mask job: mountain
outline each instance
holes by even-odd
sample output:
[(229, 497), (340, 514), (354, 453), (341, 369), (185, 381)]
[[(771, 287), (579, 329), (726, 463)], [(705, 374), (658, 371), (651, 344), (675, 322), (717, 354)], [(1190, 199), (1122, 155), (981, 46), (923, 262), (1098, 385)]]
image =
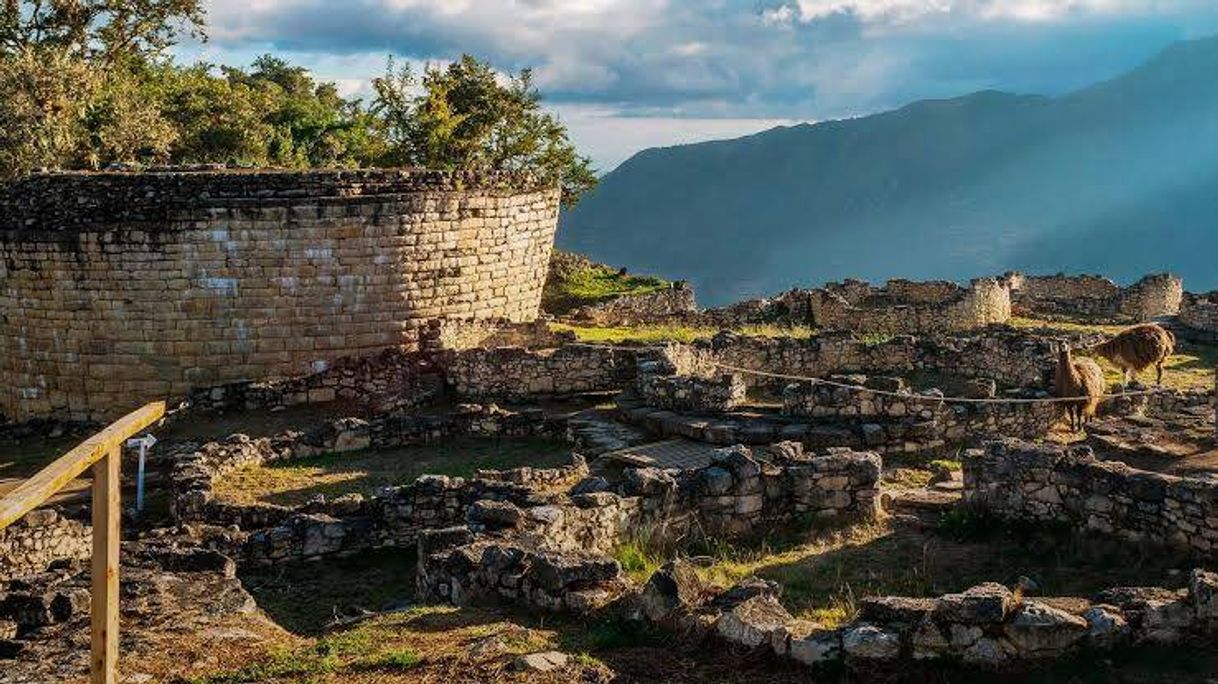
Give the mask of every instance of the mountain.
[(849, 277), (881, 281), (891, 277), (961, 279), (1016, 270), (1032, 273), (1096, 272), (1127, 282), (1153, 271), (1170, 270), (1184, 277), (1188, 290), (1218, 289), (1218, 37), (1175, 44), (1139, 68), (1116, 79), (1056, 98), (985, 91), (954, 99), (917, 102), (894, 111), (854, 119), (778, 128), (736, 139), (642, 151), (605, 176), (599, 188), (562, 217), (558, 245), (606, 263), (691, 280), (706, 305)]

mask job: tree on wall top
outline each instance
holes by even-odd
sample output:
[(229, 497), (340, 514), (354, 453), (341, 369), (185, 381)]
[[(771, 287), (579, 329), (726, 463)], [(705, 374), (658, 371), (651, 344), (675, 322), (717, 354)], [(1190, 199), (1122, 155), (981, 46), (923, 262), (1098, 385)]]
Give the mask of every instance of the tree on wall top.
[(564, 203), (571, 204), (598, 182), (589, 160), (577, 153), (563, 125), (554, 115), (543, 110), (529, 69), (502, 78), (489, 64), (466, 54), (446, 67), (428, 66), (420, 82), (407, 65), (398, 69), (391, 59), (385, 75), (373, 81), (375, 95), (371, 111), (383, 118), (390, 147), (382, 161), (387, 165), (405, 165), (447, 169), (530, 170), (562, 186)]

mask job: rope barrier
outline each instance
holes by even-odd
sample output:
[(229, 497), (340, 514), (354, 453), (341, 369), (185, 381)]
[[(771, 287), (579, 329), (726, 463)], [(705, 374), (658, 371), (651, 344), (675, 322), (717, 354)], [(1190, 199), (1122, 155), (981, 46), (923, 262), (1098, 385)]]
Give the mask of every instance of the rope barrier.
[[(710, 365), (726, 371), (770, 378), (824, 385), (879, 396), (883, 396), (908, 400), (917, 400), (964, 404), (1040, 404), (1076, 402), (1092, 398), (1087, 396), (1071, 397), (1009, 398), (979, 398), (924, 395), (897, 392), (875, 389), (819, 378), (763, 371), (724, 364), (716, 361), (707, 361)], [(1169, 393), (1173, 391), (1162, 387), (1152, 389), (1099, 395), (1099, 399), (1115, 399)], [(568, 345), (588, 348), (609, 349), (635, 352), (648, 347), (635, 347), (619, 345), (585, 343), (575, 342)]]

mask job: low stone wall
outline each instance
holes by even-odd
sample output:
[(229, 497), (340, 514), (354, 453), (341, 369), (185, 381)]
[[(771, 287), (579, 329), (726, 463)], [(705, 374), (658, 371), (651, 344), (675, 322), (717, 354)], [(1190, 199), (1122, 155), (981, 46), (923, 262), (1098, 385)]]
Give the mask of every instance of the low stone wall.
[(1078, 320), (1115, 324), (1144, 322), (1159, 317), (1179, 314), (1184, 293), (1182, 279), (1166, 273), (1148, 275), (1129, 287), (1123, 288), (1108, 278), (1090, 275), (1068, 276), (1064, 274), (1049, 276), (1027, 276), (1017, 273), (1008, 273), (1004, 278), (1011, 289), (1013, 305), (1017, 314), (1040, 318)]
[(52, 562), (66, 560), (85, 560), (91, 556), (91, 527), (63, 516), (53, 509), (40, 509), (29, 513), (7, 528), (0, 531), (0, 582), (45, 571)]
[(1115, 588), (1098, 593), (1089, 600), (1027, 597), (992, 582), (935, 598), (879, 597), (861, 599), (858, 617), (838, 629), (824, 630), (792, 617), (779, 602), (780, 586), (753, 578), (718, 594), (708, 593), (689, 566), (677, 561), (656, 572), (633, 603), (638, 618), (685, 634), (713, 636), (729, 646), (819, 668), (845, 665), (862, 681), (918, 678), (923, 671), (941, 678), (942, 669), (926, 670), (950, 662), (985, 671), (1019, 670), (1086, 650), (1105, 651), (1145, 644), (1183, 644), (1196, 637), (1214, 635), (1218, 617), (1218, 574), (1195, 569), (1187, 589), (1176, 591), (1153, 588)]
[[(171, 512), (179, 522), (202, 522), (251, 528), (278, 524), (296, 512), (291, 508), (266, 504), (237, 505), (215, 499), (214, 486), (217, 479), (244, 466), (332, 453), (342, 453), (368, 449), (385, 449), (434, 443), (460, 435), (566, 438), (567, 427), (564, 420), (546, 417), (541, 411), (507, 411), (494, 406), (466, 405), (452, 413), (441, 415), (410, 415), (399, 413), (377, 416), (370, 419), (347, 418), (331, 421), (305, 433), (290, 432), (271, 438), (252, 439), (242, 434), (202, 445), (187, 442), (158, 448), (157, 458), (170, 463)], [(538, 475), (531, 475), (526, 479), (517, 480), (517, 484), (536, 483)]]
[(476, 400), (491, 398), (520, 398), (542, 396), (556, 396), (619, 391), (634, 381), (636, 371), (635, 354), (618, 348), (586, 345), (567, 345), (554, 349), (531, 350), (518, 347), (504, 347), (489, 349), (473, 349), (445, 354), (440, 359), (449, 386), (460, 396)]
[(722, 374), (713, 378), (705, 378), (647, 373), (640, 373), (638, 387), (640, 397), (648, 406), (706, 414), (721, 413), (735, 409), (745, 401), (747, 386), (743, 376), (739, 374)]
[(1007, 322), (1011, 315), (1010, 293), (1006, 284), (998, 279), (978, 279), (971, 282), (968, 289), (946, 282), (918, 283), (907, 281), (890, 281), (886, 288), (873, 288), (855, 283), (833, 284), (808, 293), (812, 324), (823, 330), (845, 330), (863, 333), (899, 334), (904, 333), (924, 334), (963, 331)]
[(1186, 328), (1183, 332), (1183, 336), (1200, 341), (1209, 342), (1218, 341), (1218, 291), (1202, 295), (1188, 295), (1179, 313), (1178, 322)]
[(1135, 541), (1151, 541), (1209, 555), (1218, 549), (1218, 481), (1186, 478), (1133, 469), (1122, 463), (1097, 460), (1090, 448), (1032, 444), (1015, 440), (1004, 440), (967, 453), (964, 462), (965, 500), (1006, 518), (1065, 524), (1080, 530), (1091, 530)]
[[(526, 509), (500, 503), (478, 502), (468, 510), (468, 528), (424, 532), (420, 537), (419, 593), (424, 600), (467, 604), (506, 599), (540, 609), (585, 612), (606, 606), (625, 595), (629, 587), (618, 563), (604, 555), (626, 540), (651, 541), (686, 539), (695, 534), (734, 539), (757, 534), (770, 526), (788, 525), (805, 516), (872, 519), (878, 515), (880, 460), (873, 454), (842, 452), (820, 457), (805, 456), (798, 445), (777, 445), (765, 463), (744, 447), (720, 450), (709, 467), (675, 473), (648, 468), (628, 470), (621, 489), (573, 493)], [(578, 485), (573, 492), (591, 488), (591, 482)]]
[(696, 313), (697, 309), (694, 289), (686, 282), (674, 282), (670, 287), (640, 295), (627, 295), (579, 308), (570, 314), (571, 318), (581, 323), (603, 326), (625, 326), (659, 322)]
[[(940, 390), (917, 392), (909, 390), (900, 379), (859, 376), (831, 376), (834, 385), (814, 383), (791, 383), (783, 391), (783, 415), (862, 423), (863, 438), (868, 448), (917, 446), (917, 450), (933, 451), (947, 446), (1003, 437), (1039, 438), (1046, 436), (1062, 414), (1061, 404), (1047, 402), (1025, 403), (946, 403)], [(1004, 394), (1003, 398), (1026, 399), (1048, 398), (1046, 392), (1033, 390)]]
[[(977, 378), (994, 380), (1001, 385), (1016, 387), (1048, 387), (1056, 360), (1050, 341), (1029, 336), (1013, 329), (995, 328), (966, 335), (917, 337), (900, 335), (878, 341), (862, 339), (852, 334), (823, 334), (808, 338), (746, 336), (724, 331), (708, 342), (690, 346), (705, 359), (738, 368), (784, 375), (815, 377), (852, 373), (905, 374), (922, 371), (959, 379)], [(789, 381), (745, 374), (749, 385), (780, 389)]]

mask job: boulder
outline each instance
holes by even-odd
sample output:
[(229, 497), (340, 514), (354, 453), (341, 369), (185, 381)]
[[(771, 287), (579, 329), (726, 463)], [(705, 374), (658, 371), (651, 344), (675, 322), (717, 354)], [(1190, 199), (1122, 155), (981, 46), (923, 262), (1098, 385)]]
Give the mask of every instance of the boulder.
[(901, 649), (901, 643), (899, 634), (893, 631), (869, 624), (864, 623), (855, 625), (844, 630), (842, 634), (842, 650), (848, 658), (869, 661), (888, 661), (897, 659), (900, 655)]
[(1087, 635), (1089, 626), (1085, 619), (1039, 602), (1027, 601), (1015, 609), (1010, 619), (1004, 626), (1004, 632), (1008, 640), (1018, 649), (1020, 656), (1033, 658), (1056, 655), (1071, 648)]
[(677, 560), (666, 564), (652, 575), (642, 589), (640, 596), (640, 610), (650, 622), (659, 623), (667, 621), (676, 614), (686, 613), (698, 606), (704, 595), (704, 588), (692, 565), (682, 560)]
[(1218, 573), (1209, 572), (1197, 568), (1192, 575), (1189, 588), (1190, 595), (1197, 618), (1204, 621), (1218, 620)]
[(1111, 606), (1098, 605), (1093, 606), (1082, 614), (1088, 625), (1087, 640), (1094, 646), (1098, 648), (1109, 648), (1122, 641), (1129, 635), (1130, 629), (1126, 620), (1119, 610)]
[(842, 650), (841, 637), (840, 633), (836, 631), (831, 631), (807, 635), (801, 638), (792, 638), (789, 647), (789, 653), (792, 658), (806, 665), (812, 666), (840, 659)]
[(570, 660), (567, 654), (555, 650), (521, 655), (514, 662), (514, 667), (518, 670), (532, 672), (546, 673), (565, 668)]
[(716, 622), (716, 631), (723, 638), (731, 643), (750, 648), (757, 648), (771, 643), (775, 632), (794, 619), (778, 602), (772, 595), (757, 595), (740, 603), (723, 613)]
[(488, 529), (496, 530), (517, 528), (523, 518), (523, 513), (516, 505), (507, 501), (497, 501), (488, 499), (478, 501), (472, 504), (467, 511), (466, 518), (469, 523), (482, 525)]
[(944, 623), (957, 623), (969, 625), (989, 625), (1003, 623), (1016, 605), (1015, 597), (1006, 587), (995, 583), (984, 583), (957, 594), (946, 594), (939, 598), (934, 609), (934, 615), (937, 620)]

